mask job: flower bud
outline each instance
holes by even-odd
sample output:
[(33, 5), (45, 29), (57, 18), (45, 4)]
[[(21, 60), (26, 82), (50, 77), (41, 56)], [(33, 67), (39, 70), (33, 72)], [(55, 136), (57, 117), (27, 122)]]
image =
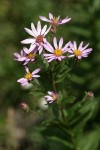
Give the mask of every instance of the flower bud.
[(24, 102), (23, 101), (20, 105), (21, 109), (22, 109), (28, 112), (29, 110), (29, 106)]
[(87, 92), (85, 92), (86, 96), (91, 99), (92, 98), (94, 97), (94, 93), (91, 91)]

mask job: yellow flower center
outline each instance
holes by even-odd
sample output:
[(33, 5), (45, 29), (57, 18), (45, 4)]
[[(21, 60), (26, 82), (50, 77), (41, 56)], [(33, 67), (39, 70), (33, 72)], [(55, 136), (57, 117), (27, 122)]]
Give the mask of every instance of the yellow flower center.
[(62, 49), (56, 49), (55, 48), (54, 53), (57, 57), (62, 56), (63, 52)]
[(38, 35), (36, 39), (37, 44), (38, 43), (42, 43), (41, 42), (43, 43), (43, 35)]
[(82, 52), (79, 50), (75, 50), (74, 53), (76, 56), (81, 56)]
[(56, 101), (57, 99), (57, 94), (53, 94), (52, 97), (53, 101)]
[(59, 20), (58, 17), (54, 17), (53, 20), (54, 24), (57, 24)]
[(28, 54), (28, 58), (33, 59), (34, 57), (34, 52), (33, 54), (32, 52)]
[(25, 76), (26, 79), (29, 80), (32, 78), (32, 75), (29, 71)]

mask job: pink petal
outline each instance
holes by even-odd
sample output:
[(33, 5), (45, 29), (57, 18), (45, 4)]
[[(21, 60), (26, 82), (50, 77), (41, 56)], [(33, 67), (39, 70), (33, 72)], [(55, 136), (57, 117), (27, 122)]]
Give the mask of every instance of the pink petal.
[(76, 55), (70, 55), (67, 57), (74, 57)]
[(39, 68), (35, 70), (32, 72), (32, 75), (34, 75), (40, 71), (42, 69)]
[(25, 66), (25, 69), (27, 73), (29, 72), (29, 68)]
[(49, 16), (50, 20), (54, 18), (53, 17), (52, 13), (49, 13)]
[(43, 45), (46, 50), (52, 53), (53, 53), (54, 50), (50, 43), (49, 42)]
[(92, 50), (92, 48), (88, 48), (90, 49), (87, 49), (81, 52), (84, 54), (85, 53), (90, 53)]
[(68, 47), (71, 45), (71, 41), (70, 41), (61, 49), (64, 51), (67, 49), (68, 51)]
[(38, 36), (38, 33), (33, 23), (31, 23), (31, 27), (32, 31), (35, 35), (36, 36)]
[(47, 25), (45, 25), (42, 30), (41, 33), (42, 36), (45, 32), (47, 28)]
[(43, 54), (45, 57), (52, 56), (55, 54)]
[(51, 28), (51, 25), (43, 35), (45, 36), (50, 30)]
[(32, 36), (36, 37), (34, 33), (29, 29), (28, 28), (24, 28), (26, 32), (30, 34)]
[(62, 48), (63, 42), (63, 38), (61, 36), (59, 43), (59, 48)]
[(34, 39), (32, 38), (28, 38), (30, 39), (26, 39), (20, 42), (23, 44), (30, 44), (34, 42)]
[(28, 54), (28, 50), (29, 52), (28, 48), (24, 47), (23, 48), (24, 52), (27, 54)]
[(61, 61), (62, 60), (61, 57), (58, 57), (58, 60)]
[(50, 95), (52, 95), (54, 93), (51, 91), (46, 92)]
[(78, 49), (81, 50), (83, 45), (83, 41), (82, 41), (79, 46)]
[(41, 76), (39, 75), (32, 75), (33, 78), (37, 78)]
[(57, 41), (56, 37), (53, 38), (53, 43), (56, 50), (58, 48)]
[(72, 19), (67, 17), (66, 18), (62, 20), (59, 24), (63, 24), (68, 22)]
[(49, 22), (51, 21), (44, 16), (39, 16), (40, 19), (47, 22)]
[(50, 62), (55, 59), (53, 58), (52, 58), (47, 61)]
[(41, 24), (39, 20), (37, 24), (37, 30), (39, 36), (41, 32)]
[(45, 59), (49, 59), (53, 58), (54, 60), (55, 56), (53, 54), (52, 56), (46, 57), (45, 58)]
[(42, 46), (39, 50), (39, 55), (42, 53), (43, 49), (43, 48)]
[(20, 61), (25, 61), (26, 57), (21, 57), (17, 60)]
[(17, 53), (14, 53), (14, 56), (18, 58), (21, 56)]
[(78, 59), (81, 59), (82, 57), (83, 56), (78, 56)]
[(76, 41), (73, 42), (74, 48), (74, 50), (77, 50), (77, 46)]
[(89, 46), (89, 42), (85, 47), (82, 48), (82, 52), (83, 51)]
[(22, 84), (26, 83), (27, 81), (27, 79), (26, 78), (23, 78), (19, 79), (16, 81)]

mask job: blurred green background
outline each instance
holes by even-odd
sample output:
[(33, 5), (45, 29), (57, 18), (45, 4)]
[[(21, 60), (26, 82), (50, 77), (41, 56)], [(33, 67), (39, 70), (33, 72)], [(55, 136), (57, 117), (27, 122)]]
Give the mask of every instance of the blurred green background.
[[(49, 12), (53, 13), (56, 16), (60, 15), (62, 19), (69, 15), (72, 19), (68, 24), (62, 25), (57, 33), (57, 37), (63, 36), (66, 42), (70, 40), (75, 40), (79, 44), (82, 40), (85, 43), (90, 43), (90, 47), (92, 47), (93, 51), (87, 59), (83, 59), (77, 66), (73, 71), (71, 76), (72, 84), (72, 89), (71, 93), (76, 96), (81, 97), (84, 95), (85, 91), (91, 91), (94, 93), (95, 97), (99, 98), (100, 88), (100, 27), (100, 0), (39, 0), (0, 0), (0, 86), (0, 132), (0, 150), (36, 150), (41, 149), (45, 150), (43, 146), (42, 136), (38, 135), (32, 130), (32, 126), (38, 122), (41, 121), (40, 116), (29, 114), (31, 115), (27, 115), (22, 112), (19, 107), (21, 101), (26, 101), (33, 109), (34, 100), (35, 98), (29, 94), (29, 90), (23, 90), (20, 86), (16, 81), (18, 79), (23, 76), (24, 70), (21, 64), (14, 61), (13, 56), (13, 52), (19, 52), (22, 48), (20, 41), (29, 36), (24, 30), (24, 26), (30, 28), (31, 21), (36, 24), (39, 19), (38, 16), (43, 15), (47, 17)], [(99, 114), (95, 120), (98, 125), (99, 119)], [(38, 142), (40, 138), (42, 141)]]

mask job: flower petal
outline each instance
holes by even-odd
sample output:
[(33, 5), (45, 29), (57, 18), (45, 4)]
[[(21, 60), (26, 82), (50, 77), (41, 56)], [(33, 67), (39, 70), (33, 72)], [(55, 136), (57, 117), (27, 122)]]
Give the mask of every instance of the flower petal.
[(49, 13), (49, 16), (50, 20), (53, 19), (53, 14), (51, 13)]
[(20, 57), (20, 54), (18, 53), (14, 53), (14, 56), (18, 58)]
[(90, 49), (87, 49), (83, 51), (82, 50), (82, 54), (86, 53), (90, 53), (92, 50), (92, 48), (88, 48)]
[(39, 20), (37, 24), (37, 29), (38, 35), (40, 35), (41, 29), (41, 24)]
[(41, 33), (42, 36), (45, 32), (47, 28), (47, 25), (45, 25), (42, 30)]
[(78, 50), (82, 50), (83, 42), (84, 41), (82, 41), (79, 46), (78, 49)]
[(51, 25), (43, 35), (45, 36), (50, 30), (51, 28)]
[(53, 48), (49, 42), (47, 42), (47, 43), (43, 45), (46, 50), (52, 53), (53, 53), (54, 49)]
[(30, 34), (32, 36), (36, 37), (36, 36), (30, 29), (26, 28), (24, 28), (26, 32)]
[(51, 21), (44, 16), (39, 16), (40, 19), (47, 22), (49, 22)]
[(27, 73), (29, 72), (29, 68), (26, 66), (25, 65), (25, 69)]
[(20, 42), (23, 44), (29, 44), (34, 43), (34, 39), (32, 38), (28, 38), (30, 39), (26, 39)]
[(32, 75), (34, 75), (40, 71), (42, 69), (39, 68), (35, 70), (32, 72)]
[(68, 50), (69, 45), (70, 47), (71, 41), (70, 41), (61, 49), (64, 51), (67, 49)]
[(38, 36), (38, 33), (33, 23), (31, 23), (31, 27), (32, 31), (35, 35), (36, 36)]
[(61, 36), (59, 43), (59, 49), (62, 48), (63, 42), (63, 38)]
[(87, 45), (82, 48), (82, 52), (83, 51), (89, 46), (89, 42)]
[(37, 78), (41, 76), (39, 75), (32, 75), (33, 78)]
[(59, 23), (59, 24), (63, 24), (68, 22), (72, 19), (67, 17), (60, 22)]
[(25, 78), (21, 78), (16, 81), (22, 84), (25, 84), (27, 81), (27, 79)]
[(53, 43), (56, 50), (58, 48), (57, 41), (56, 37), (53, 38)]

